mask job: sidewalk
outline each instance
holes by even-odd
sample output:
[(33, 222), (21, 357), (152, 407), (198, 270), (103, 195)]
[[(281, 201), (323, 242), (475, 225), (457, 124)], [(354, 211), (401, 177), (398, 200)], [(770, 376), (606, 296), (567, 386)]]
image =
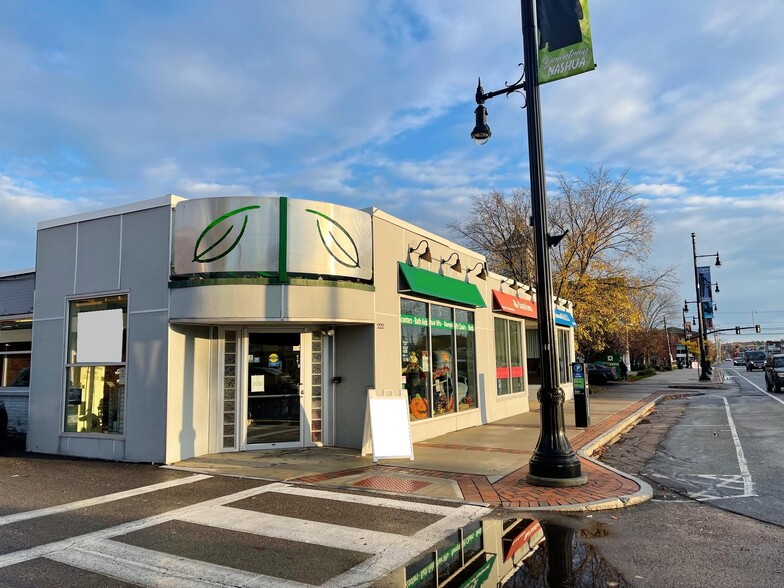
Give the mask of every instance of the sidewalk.
[(531, 485), (525, 482), (530, 457), (538, 441), (540, 422), (539, 409), (485, 425), (454, 432), (414, 444), (414, 460), (385, 460), (377, 464), (357, 450), (338, 448), (311, 448), (212, 454), (179, 462), (167, 468), (217, 475), (236, 476), (349, 489), (360, 489), (531, 510), (565, 510), (576, 511), (618, 508), (639, 503), (652, 498), (652, 489), (645, 482), (601, 463), (590, 456), (601, 446), (610, 442), (649, 413), (658, 401), (670, 394), (699, 394), (701, 389), (722, 389), (720, 369), (714, 369), (713, 382), (699, 382), (696, 370), (686, 369), (660, 373), (642, 381), (612, 383), (590, 394), (591, 427), (575, 428), (573, 402), (565, 403), (566, 436), (581, 461), (582, 471), (589, 477), (586, 485), (570, 488), (549, 488)]

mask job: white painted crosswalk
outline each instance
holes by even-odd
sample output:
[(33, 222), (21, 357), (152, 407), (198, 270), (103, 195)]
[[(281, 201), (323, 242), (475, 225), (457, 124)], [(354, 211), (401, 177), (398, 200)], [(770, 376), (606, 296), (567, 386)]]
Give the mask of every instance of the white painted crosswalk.
[[(167, 524), (188, 524), (210, 529), (293, 542), (297, 544), (337, 549), (360, 554), (361, 563), (340, 571), (319, 585), (328, 588), (370, 585), (403, 565), (457, 529), (487, 514), (491, 510), (480, 506), (415, 503), (404, 500), (328, 491), (276, 483), (253, 488), (90, 533), (0, 556), (0, 569), (34, 559), (43, 558), (141, 586), (160, 587), (259, 587), (288, 588), (318, 585), (311, 582), (304, 583), (270, 573), (260, 573), (131, 544), (122, 538), (141, 531), (154, 532)], [(319, 499), (356, 507), (377, 507), (430, 515), (434, 521), (410, 535), (362, 528), (362, 521), (350, 520), (351, 526), (266, 513), (232, 506), (232, 504), (270, 492), (295, 498)], [(320, 563), (315, 560), (307, 563), (316, 567)]]

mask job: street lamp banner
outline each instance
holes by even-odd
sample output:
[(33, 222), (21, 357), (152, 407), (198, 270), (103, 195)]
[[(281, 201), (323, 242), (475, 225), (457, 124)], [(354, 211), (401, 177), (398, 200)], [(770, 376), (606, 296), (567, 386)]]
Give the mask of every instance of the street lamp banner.
[(712, 302), (711, 284), (712, 285), (711, 279), (710, 266), (702, 266), (697, 268), (699, 284), (700, 298), (701, 301), (707, 301)]
[(714, 328), (714, 323), (713, 304), (711, 301), (707, 301), (703, 300), (701, 303), (702, 307), (702, 311), (704, 322), (706, 329), (711, 330)]
[(537, 26), (539, 35), (538, 56), (538, 83), (542, 84), (593, 70), (596, 66), (594, 62), (588, 5), (588, 0), (536, 0)]

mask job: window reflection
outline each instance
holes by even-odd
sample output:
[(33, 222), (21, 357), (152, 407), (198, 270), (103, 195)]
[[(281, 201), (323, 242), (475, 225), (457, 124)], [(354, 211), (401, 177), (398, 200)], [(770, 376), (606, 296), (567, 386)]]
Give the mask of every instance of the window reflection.
[[(118, 434), (124, 433), (126, 365), (127, 296), (118, 295), (70, 301), (66, 375), (64, 432)], [(92, 313), (109, 310), (122, 312), (122, 324), (118, 320), (116, 333), (79, 330), (79, 318), (81, 313)], [(80, 344), (100, 351), (103, 337), (110, 338), (114, 344), (119, 336), (121, 340), (116, 349), (119, 353), (110, 364), (103, 364), (98, 361), (91, 362), (79, 361), (78, 348)]]
[(402, 298), (401, 303), (401, 386), (407, 391), (411, 421), (450, 414), (477, 407), (476, 382), (476, 355), (474, 329), (474, 312)]

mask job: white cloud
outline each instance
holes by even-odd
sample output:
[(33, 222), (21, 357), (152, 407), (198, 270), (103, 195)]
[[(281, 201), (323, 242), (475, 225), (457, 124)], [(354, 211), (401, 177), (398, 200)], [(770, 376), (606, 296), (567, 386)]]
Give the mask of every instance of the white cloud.
[(641, 183), (633, 186), (633, 190), (643, 195), (647, 195), (659, 197), (668, 197), (680, 195), (686, 193), (686, 189), (685, 187), (672, 184), (653, 184)]

